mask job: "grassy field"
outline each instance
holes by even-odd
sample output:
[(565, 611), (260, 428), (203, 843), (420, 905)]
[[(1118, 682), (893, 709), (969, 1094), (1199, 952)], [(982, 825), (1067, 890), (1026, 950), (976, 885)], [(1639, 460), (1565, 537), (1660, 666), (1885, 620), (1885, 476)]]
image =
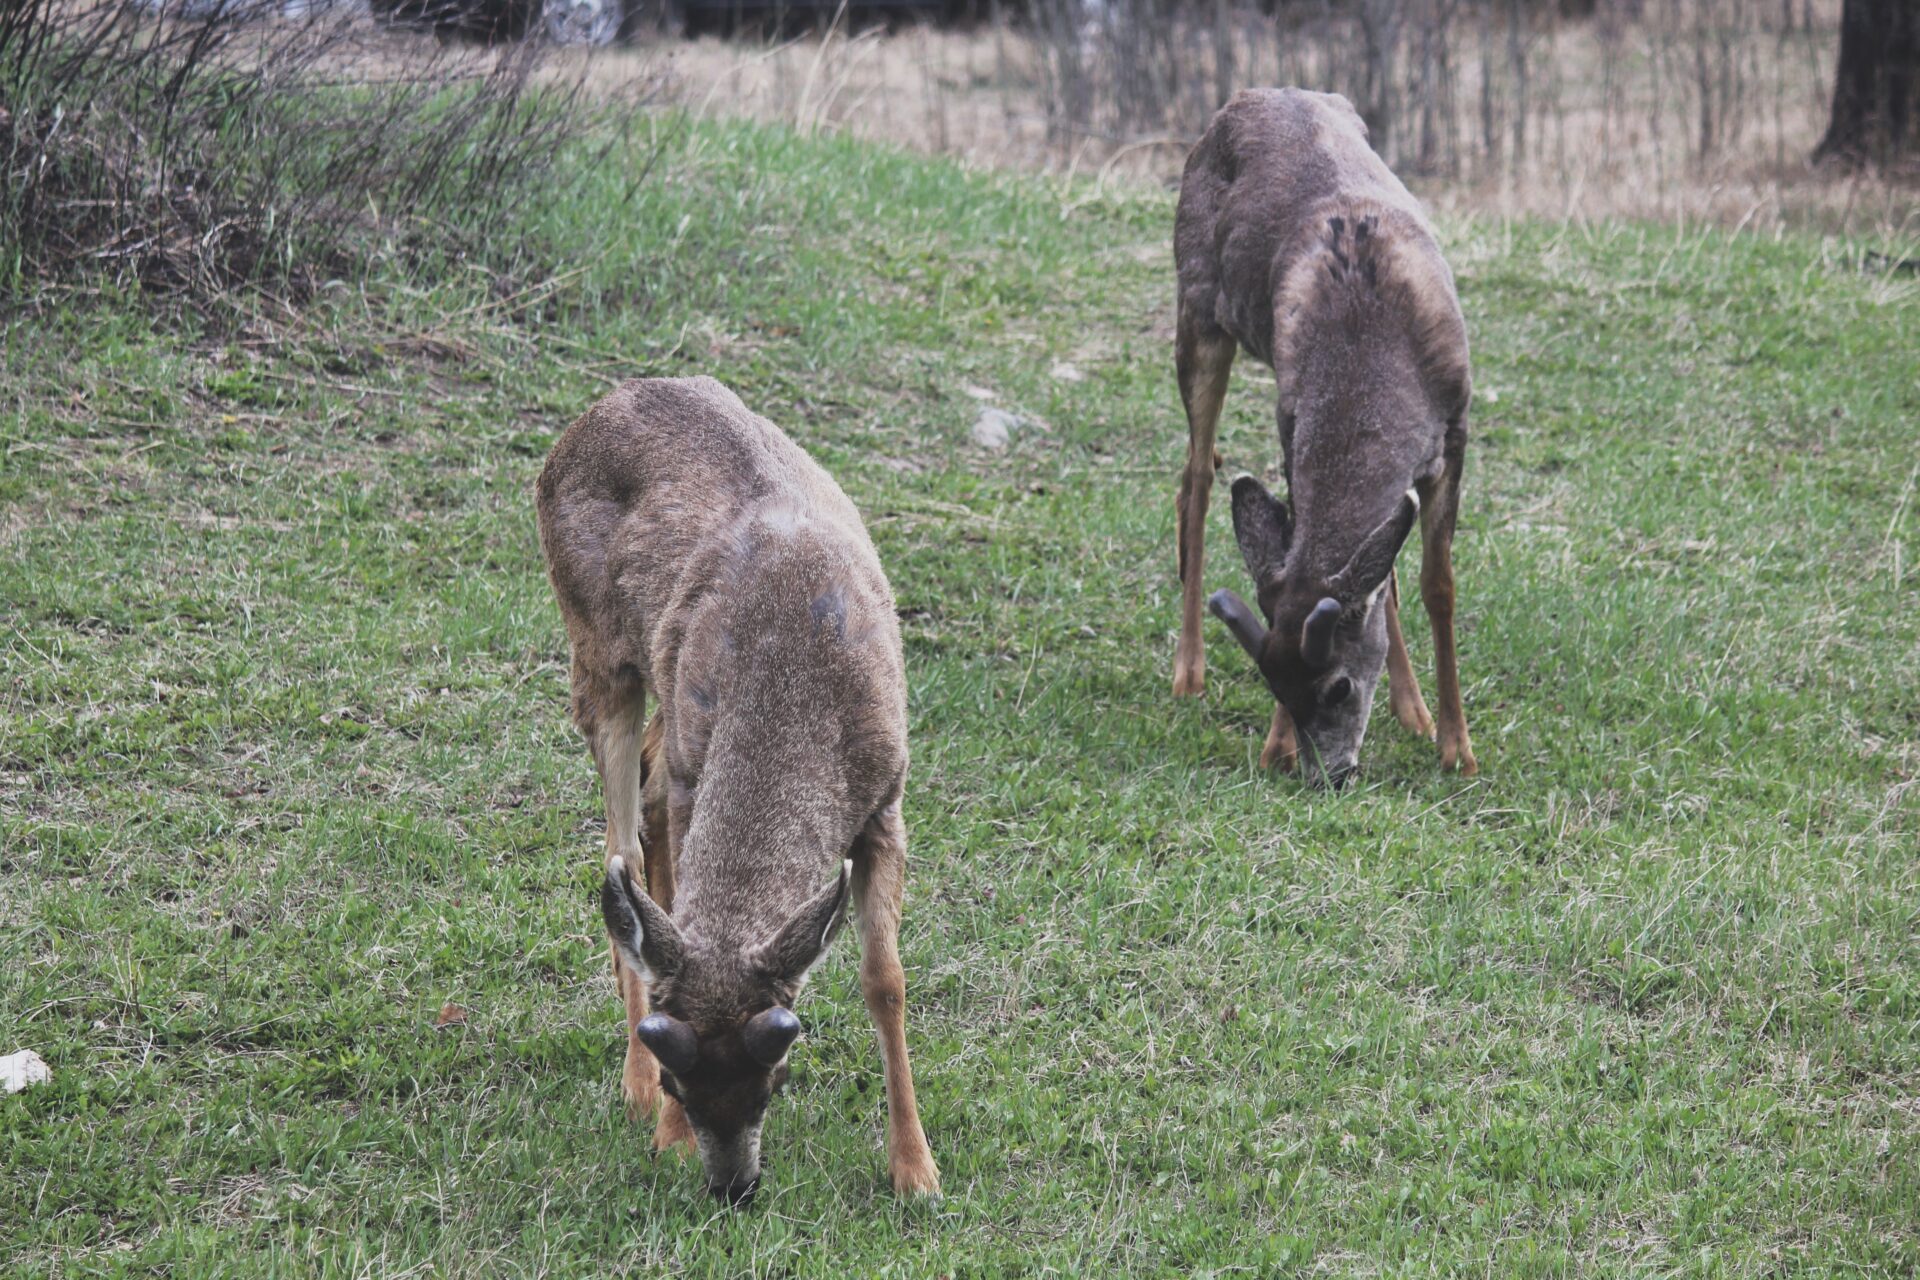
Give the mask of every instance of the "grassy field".
[[(1902, 1275), (1920, 1270), (1920, 623), (1920, 289), (1853, 242), (1481, 221), (1444, 226), (1475, 342), (1478, 397), (1460, 539), (1463, 671), (1482, 776), (1450, 777), (1378, 707), (1359, 786), (1330, 796), (1256, 769), (1269, 696), (1214, 623), (1208, 698), (1172, 701), (1173, 491), (1184, 438), (1170, 371), (1170, 198), (966, 172), (853, 142), (705, 124), (614, 156), (588, 199), (533, 228), (566, 262), (552, 281), (502, 288), (456, 267), (430, 292), (374, 281), (331, 289), (302, 319), (213, 336), (105, 297), (9, 329), (0, 394), (0, 1053), (31, 1046), (52, 1063), (53, 1083), (0, 1101), (0, 1273), (181, 1276)], [(900, 597), (912, 692), (911, 875), (904, 939), (922, 1109), (948, 1192), (939, 1204), (899, 1206), (884, 1186), (880, 1072), (844, 938), (800, 1008), (809, 1034), (770, 1121), (768, 1181), (752, 1211), (720, 1212), (681, 1159), (657, 1157), (618, 1106), (619, 1020), (593, 897), (601, 849), (591, 763), (567, 721), (564, 636), (539, 564), (529, 487), (556, 432), (619, 376), (700, 372), (722, 377), (834, 470), (865, 513)], [(1271, 380), (1242, 365), (1222, 433), (1230, 471), (1272, 466)], [(985, 394), (1029, 422), (998, 455), (972, 448), (967, 430)], [(1224, 510), (1215, 508), (1209, 586), (1242, 585)], [(1424, 677), (1432, 657), (1417, 609), (1408, 639)]]

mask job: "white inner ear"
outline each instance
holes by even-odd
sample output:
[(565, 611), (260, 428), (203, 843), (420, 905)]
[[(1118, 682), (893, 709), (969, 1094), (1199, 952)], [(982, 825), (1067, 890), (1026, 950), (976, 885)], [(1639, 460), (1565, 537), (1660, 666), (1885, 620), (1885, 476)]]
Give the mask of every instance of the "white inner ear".
[(852, 863), (850, 859), (844, 859), (842, 864), (840, 896), (837, 910), (831, 914), (823, 930), (819, 943), (819, 951), (823, 953), (845, 916), (849, 905), (848, 901), (849, 885), (852, 872)]
[(628, 938), (615, 940), (622, 953), (622, 958), (651, 985), (657, 978), (643, 958), (644, 929), (637, 911), (627, 890), (626, 870), (622, 856), (614, 855), (607, 862), (606, 871), (614, 889), (622, 895), (632, 923)]

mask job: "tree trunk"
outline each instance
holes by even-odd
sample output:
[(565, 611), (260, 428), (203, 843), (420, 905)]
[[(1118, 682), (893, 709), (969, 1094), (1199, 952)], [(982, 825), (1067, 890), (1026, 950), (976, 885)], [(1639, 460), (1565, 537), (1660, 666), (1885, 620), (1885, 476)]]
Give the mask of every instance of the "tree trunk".
[(1847, 163), (1882, 162), (1920, 151), (1920, 123), (1913, 118), (1920, 105), (1920, 7), (1911, 0), (1844, 0), (1836, 81), (1828, 131), (1813, 155), (1815, 160), (1836, 159)]
[(1216, 0), (1214, 18), (1214, 44), (1216, 84), (1216, 107), (1223, 106), (1234, 92), (1234, 52), (1235, 16), (1229, 0)]

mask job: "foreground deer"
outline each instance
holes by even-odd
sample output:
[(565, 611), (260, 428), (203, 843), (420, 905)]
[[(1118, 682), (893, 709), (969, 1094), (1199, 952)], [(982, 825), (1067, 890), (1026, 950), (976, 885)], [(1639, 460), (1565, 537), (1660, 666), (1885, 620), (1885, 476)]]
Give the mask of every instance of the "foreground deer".
[[(937, 1193), (939, 1178), (918, 1119), (904, 1030), (905, 984), (896, 949), (907, 841), (900, 808), (907, 767), (904, 672), (893, 597), (857, 511), (829, 476), (777, 429), (712, 379), (628, 381), (576, 420), (553, 449), (537, 485), (541, 543), (572, 645), (572, 716), (593, 750), (605, 793), (607, 862), (601, 900), (630, 1031), (622, 1083), (630, 1114), (644, 1116), (663, 1087), (656, 1147), (696, 1141), (710, 1192), (740, 1205), (759, 1182), (761, 1123), (801, 1026), (791, 1009), (808, 973), (840, 928), (851, 898), (862, 952), (860, 980), (885, 1065), (889, 1175), (899, 1193)], [(651, 724), (644, 720), (649, 690), (661, 704)]]
[(1214, 471), (1216, 427), (1237, 345), (1272, 367), (1278, 383), (1278, 427), (1289, 501), (1280, 503), (1251, 475), (1232, 485), (1232, 523), (1256, 592), (1259, 616), (1231, 591), (1218, 591), (1208, 603), (1254, 660), (1278, 703), (1261, 763), (1291, 767), (1303, 741), (1311, 779), (1339, 785), (1353, 773), (1383, 661), (1390, 672), (1390, 703), (1402, 725), (1427, 737), (1435, 733), (1400, 634), (1394, 559), (1418, 516), (1423, 529), (1422, 595), (1432, 624), (1440, 705), (1438, 739), (1443, 767), (1475, 772), (1456, 671), (1450, 546), (1457, 513), (1470, 385), (1466, 335), (1450, 271), (1416, 202), (1368, 145), (1365, 126), (1343, 97), (1288, 89), (1241, 92), (1218, 113), (1186, 162), (1176, 218), (1177, 374), (1189, 426), (1189, 451), (1177, 502), (1182, 614), (1173, 685), (1176, 696), (1202, 693), (1205, 657), (1200, 626), (1205, 520)]

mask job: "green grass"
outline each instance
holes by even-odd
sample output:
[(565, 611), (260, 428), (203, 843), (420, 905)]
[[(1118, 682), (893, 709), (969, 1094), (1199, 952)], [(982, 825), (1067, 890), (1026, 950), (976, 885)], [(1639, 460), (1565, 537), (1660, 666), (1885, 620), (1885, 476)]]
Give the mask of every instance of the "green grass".
[[(1256, 769), (1269, 701), (1243, 657), (1211, 621), (1208, 698), (1172, 700), (1172, 497), (1185, 434), (1170, 376), (1170, 198), (967, 174), (946, 163), (739, 126), (675, 134), (635, 196), (641, 147), (532, 233), (562, 252), (552, 285), (504, 299), (477, 274), (331, 290), (305, 321), (212, 337), (105, 298), (9, 330), (0, 396), (0, 1053), (31, 1046), (52, 1063), (53, 1083), (0, 1101), (0, 1271), (10, 1276), (160, 1275), (1900, 1275), (1920, 1270), (1920, 459), (1916, 284), (1861, 270), (1861, 245), (1656, 229), (1455, 222), (1443, 228), (1473, 332), (1478, 395), (1460, 539), (1463, 675), (1483, 776), (1460, 781), (1377, 708), (1361, 786), (1330, 796)], [(591, 766), (567, 719), (564, 636), (539, 563), (529, 487), (556, 432), (618, 376), (699, 372), (719, 375), (816, 453), (864, 510), (901, 600), (912, 694), (911, 875), (904, 943), (922, 1109), (948, 1192), (939, 1205), (897, 1205), (883, 1178), (881, 1076), (844, 943), (802, 1003), (809, 1034), (769, 1124), (770, 1178), (751, 1212), (719, 1212), (682, 1160), (656, 1157), (618, 1108), (619, 1022), (593, 897), (600, 847)], [(1272, 465), (1271, 381), (1242, 362), (1222, 432), (1230, 469)], [(998, 456), (970, 448), (971, 387), (1044, 424)], [(1215, 507), (1208, 586), (1242, 585), (1224, 510)], [(1431, 671), (1424, 617), (1408, 611), (1416, 666)], [(443, 1002), (471, 1011), (464, 1028), (433, 1029)]]

